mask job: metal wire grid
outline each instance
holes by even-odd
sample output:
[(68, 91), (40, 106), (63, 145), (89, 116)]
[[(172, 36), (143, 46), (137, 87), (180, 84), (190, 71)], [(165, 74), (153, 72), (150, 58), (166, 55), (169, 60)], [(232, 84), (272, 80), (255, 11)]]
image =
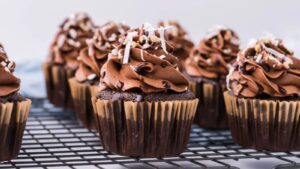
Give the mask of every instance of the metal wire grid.
[(31, 168), (64, 169), (78, 169), (85, 168), (89, 169), (100, 168), (115, 168), (119, 169), (128, 168), (143, 168), (147, 169), (158, 168), (228, 168), (238, 168), (230, 165), (227, 161), (230, 160), (253, 159), (261, 160), (269, 158), (275, 158), (283, 163), (276, 168), (288, 169), (300, 167), (296, 162), (300, 162), (300, 152), (280, 152), (274, 153), (249, 149), (244, 149), (232, 142), (229, 131), (209, 131), (193, 126), (188, 147), (186, 151), (180, 155), (175, 157), (161, 158), (145, 158), (137, 159), (111, 154), (104, 150), (99, 141), (97, 132), (91, 132), (81, 127), (76, 121), (71, 112), (64, 112), (60, 108), (55, 108), (44, 99), (34, 99), (30, 116), (27, 123), (23, 141), (22, 149), (18, 158), (14, 160), (0, 164), (0, 168)]

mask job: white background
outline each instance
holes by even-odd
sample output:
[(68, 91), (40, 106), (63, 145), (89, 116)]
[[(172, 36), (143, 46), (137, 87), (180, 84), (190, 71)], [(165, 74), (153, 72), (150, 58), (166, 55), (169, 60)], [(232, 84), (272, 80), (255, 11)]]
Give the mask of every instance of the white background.
[(140, 25), (146, 21), (155, 24), (160, 20), (173, 19), (179, 20), (189, 33), (195, 43), (199, 43), (199, 41), (208, 29), (217, 24), (223, 24), (232, 28), (237, 31), (241, 38), (242, 46), (252, 37), (257, 37), (261, 36), (263, 32), (270, 32), (281, 38), (285, 39), (290, 47), (299, 53), (298, 44), (300, 44), (300, 22), (299, 18), (300, 6), (300, 2), (289, 0), (253, 0), (249, 1), (233, 0), (130, 0), (36, 0), (0, 0), (0, 42), (3, 43), (10, 57), (17, 62), (17, 68), (16, 73), (22, 80), (22, 90), (24, 94), (36, 96), (45, 96), (42, 72), (40, 70), (40, 65), (47, 55), (49, 46), (58, 27), (65, 17), (74, 12), (81, 11), (88, 12), (95, 22), (100, 25), (110, 20), (124, 21), (134, 27)]
[[(191, 38), (197, 43), (209, 28), (217, 24), (223, 24), (232, 28), (237, 31), (241, 38), (242, 46), (252, 37), (257, 37), (261, 36), (263, 32), (270, 32), (281, 38), (285, 39), (290, 47), (298, 53), (300, 53), (300, 1), (284, 0), (253, 0), (249, 1), (233, 0), (125, 0), (107, 0), (105, 1), (97, 0), (12, 0), (0, 0), (0, 42), (3, 43), (10, 57), (17, 62), (17, 73), (22, 80), (22, 92), (27, 95), (38, 96), (44, 96), (44, 90), (43, 77), (40, 69), (40, 65), (47, 55), (49, 45), (59, 25), (65, 17), (74, 12), (79, 11), (87, 11), (97, 24), (102, 24), (109, 20), (124, 21), (133, 26), (138, 26), (146, 21), (155, 24), (160, 20), (173, 19), (178, 19), (190, 34)], [(247, 168), (268, 168), (279, 163), (275, 160), (258, 161), (256, 160), (245, 162), (242, 161), (234, 162), (235, 165), (247, 164)]]

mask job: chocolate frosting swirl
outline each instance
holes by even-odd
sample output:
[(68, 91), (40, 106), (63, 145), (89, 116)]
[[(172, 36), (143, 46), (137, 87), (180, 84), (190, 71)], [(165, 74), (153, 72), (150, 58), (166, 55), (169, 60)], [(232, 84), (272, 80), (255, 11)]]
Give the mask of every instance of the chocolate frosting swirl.
[(110, 52), (119, 44), (118, 40), (121, 35), (124, 35), (127, 30), (129, 30), (129, 26), (119, 23), (109, 22), (104, 25), (96, 29), (93, 38), (87, 40), (87, 47), (81, 50), (80, 54), (78, 58), (79, 62), (79, 66), (75, 73), (75, 77), (78, 82), (94, 82), (99, 80), (100, 76), (100, 70), (103, 65), (106, 61)]
[(187, 79), (178, 71), (178, 59), (170, 53), (172, 49), (169, 43), (165, 41), (164, 28), (154, 28), (149, 24), (145, 24), (139, 29), (132, 30), (127, 33), (126, 38), (120, 38), (122, 45), (120, 45), (117, 52), (111, 56), (101, 69), (101, 81), (99, 85), (99, 90), (102, 91), (107, 89), (130, 92), (130, 91), (147, 93), (170, 92), (168, 91), (179, 92), (187, 91), (188, 83)]
[(79, 56), (79, 53), (82, 48), (86, 47), (86, 42), (85, 44), (86, 39), (91, 38), (93, 35), (94, 29), (94, 25), (90, 18), (87, 14), (83, 13), (76, 13), (71, 16), (64, 21), (60, 26), (60, 28), (50, 48), (50, 51), (48, 57), (47, 62), (65, 66), (72, 69), (76, 69), (78, 65), (77, 57)]
[(18, 92), (20, 88), (20, 79), (16, 77), (13, 73), (15, 69), (15, 65), (16, 66), (14, 62), (10, 60), (9, 59), (2, 45), (0, 43), (0, 97), (4, 97), (9, 95), (14, 94)]
[(158, 26), (166, 27), (170, 26), (173, 28), (171, 29), (166, 30), (166, 35), (169, 42), (174, 48), (173, 54), (177, 57), (182, 61), (189, 57), (189, 54), (192, 49), (194, 46), (193, 42), (190, 40), (187, 33), (183, 28), (177, 21), (171, 20), (170, 21), (162, 22), (164, 21), (159, 22)]
[(227, 84), (230, 91), (236, 96), (244, 97), (273, 98), (300, 97), (300, 60), (294, 56), (292, 52), (285, 47), (282, 40), (276, 39), (272, 36), (268, 35), (257, 40), (252, 40), (246, 48), (238, 54), (238, 59), (227, 78)]
[(188, 75), (198, 77), (202, 77), (212, 79), (225, 79), (225, 78), (229, 71), (229, 67), (235, 60), (239, 51), (239, 39), (236, 33), (232, 30), (228, 28), (219, 26), (212, 29), (202, 40), (198, 48), (193, 50), (190, 56), (186, 62), (186, 71)]

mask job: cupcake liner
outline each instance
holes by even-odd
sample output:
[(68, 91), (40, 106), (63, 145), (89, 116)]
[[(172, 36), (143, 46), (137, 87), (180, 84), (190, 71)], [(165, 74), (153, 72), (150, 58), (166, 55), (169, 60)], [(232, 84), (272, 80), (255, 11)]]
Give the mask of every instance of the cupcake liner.
[(31, 102), (28, 98), (27, 100), (19, 102), (11, 103), (0, 103), (0, 157), (0, 161), (5, 161), (10, 160), (17, 157), (19, 153), (21, 146), (23, 134), (25, 127), (26, 122), (28, 117), (31, 104)]
[(198, 102), (198, 99), (191, 100), (173, 101), (147, 102), (142, 102), (102, 100), (93, 97), (92, 100), (93, 105), (96, 116), (100, 137), (105, 150), (118, 154), (123, 155), (137, 157), (159, 157), (177, 155), (185, 150), (188, 142), (191, 126), (192, 125)]
[(229, 92), (225, 92), (224, 95), (226, 102), (226, 106), (228, 114), (229, 124), (233, 139), (236, 143), (248, 148), (254, 148), (259, 150), (282, 151), (289, 151), (300, 150), (300, 101), (293, 100), (289, 101), (273, 100), (268, 100), (244, 98), (240, 98), (230, 95)]
[(98, 85), (91, 85), (90, 88), (91, 95), (92, 97), (96, 96), (96, 95), (98, 91)]
[(71, 78), (70, 80), (69, 78), (69, 83), (72, 96), (74, 103), (74, 110), (76, 114), (76, 116), (79, 122), (85, 127), (91, 130), (91, 129), (95, 129), (95, 121), (93, 109), (91, 100), (92, 94), (92, 93), (95, 94), (91, 91), (96, 87), (85, 83), (78, 83), (75, 78)]
[(63, 66), (55, 65), (48, 63), (46, 63), (42, 65), (44, 73), (46, 82), (46, 88), (49, 101), (54, 105), (58, 107), (69, 108), (73, 109), (73, 103), (68, 83), (68, 79), (74, 76), (74, 71), (69, 69), (67, 69)]
[(197, 111), (195, 118), (195, 123), (199, 125), (200, 127), (214, 129), (223, 129), (228, 128), (228, 122), (226, 112), (224, 99), (223, 94), (226, 88), (225, 84), (210, 82), (201, 81), (201, 82), (190, 81), (189, 85), (189, 89), (194, 93), (199, 100)]

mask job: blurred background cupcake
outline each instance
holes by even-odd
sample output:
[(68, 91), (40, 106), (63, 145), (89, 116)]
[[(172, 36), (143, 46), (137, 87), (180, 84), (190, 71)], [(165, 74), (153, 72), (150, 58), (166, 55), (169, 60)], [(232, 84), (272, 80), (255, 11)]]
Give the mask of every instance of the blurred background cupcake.
[(187, 144), (198, 101), (192, 92), (188, 90), (188, 81), (178, 69), (178, 59), (170, 53), (171, 47), (165, 39), (164, 33), (165, 28), (157, 28), (153, 27), (149, 24), (144, 24), (141, 28), (129, 31), (126, 37), (120, 39), (121, 44), (104, 65), (101, 70), (101, 78), (99, 86), (99, 91), (93, 99), (93, 105), (102, 142), (101, 142), (105, 150), (121, 155), (137, 157), (155, 157), (170, 156), (179, 154), (186, 149)]
[(223, 93), (226, 88), (226, 76), (232, 63), (236, 60), (237, 54), (239, 51), (239, 39), (237, 34), (232, 30), (223, 26), (216, 26), (206, 34), (204, 38), (200, 42), (199, 46), (192, 51), (189, 58), (185, 61), (185, 71), (190, 83), (190, 88), (195, 94), (199, 101), (195, 122), (205, 128), (220, 129), (228, 127)]
[(73, 108), (73, 103), (68, 83), (68, 79), (74, 76), (75, 72), (79, 65), (77, 58), (79, 55), (80, 50), (86, 47), (86, 39), (92, 38), (94, 30), (94, 25), (89, 16), (85, 13), (76, 13), (67, 18), (60, 26), (58, 31), (50, 47), (49, 54), (46, 61), (43, 65), (43, 69), (46, 82), (46, 86), (47, 94), (49, 101), (56, 106), (66, 108)]
[(97, 29), (96, 28), (93, 38), (86, 40), (87, 46), (81, 50), (79, 57), (78, 56), (79, 65), (75, 73), (75, 77), (69, 79), (70, 88), (72, 96), (74, 103), (74, 109), (77, 118), (80, 122), (84, 126), (89, 129), (95, 128), (95, 120), (91, 101), (91, 97), (96, 93), (94, 92), (98, 85), (100, 76), (100, 70), (101, 68), (108, 58), (109, 53), (111, 53), (113, 49), (117, 47), (119, 43), (118, 39), (122, 34), (123, 36), (128, 29), (129, 31), (129, 27), (125, 24), (118, 23), (114, 22), (109, 22)]
[(165, 33), (169, 43), (174, 47), (174, 51), (171, 53), (175, 56), (178, 57), (179, 61), (179, 67), (181, 71), (184, 70), (184, 63), (187, 58), (188, 58), (191, 51), (194, 46), (193, 42), (192, 42), (188, 36), (187, 32), (184, 29), (177, 21), (173, 20), (168, 20), (170, 21), (160, 21), (158, 25), (158, 26), (167, 27), (172, 27), (171, 29), (167, 29)]
[(2, 45), (0, 43), (0, 162), (10, 160), (17, 157), (19, 153), (21, 146), (23, 134), (25, 127), (26, 122), (29, 114), (29, 110), (31, 105), (31, 101), (22, 96), (18, 93), (20, 88), (20, 79), (14, 75), (14, 71), (16, 66), (14, 62), (9, 59)]
[(225, 92), (225, 98), (229, 121), (230, 130), (234, 141), (244, 147), (262, 150), (281, 151), (285, 151), (300, 150), (300, 84), (300, 60), (283, 44), (282, 40), (276, 39), (272, 35), (268, 35), (256, 40), (252, 40), (246, 48), (239, 53), (237, 61), (227, 78), (229, 92)]

